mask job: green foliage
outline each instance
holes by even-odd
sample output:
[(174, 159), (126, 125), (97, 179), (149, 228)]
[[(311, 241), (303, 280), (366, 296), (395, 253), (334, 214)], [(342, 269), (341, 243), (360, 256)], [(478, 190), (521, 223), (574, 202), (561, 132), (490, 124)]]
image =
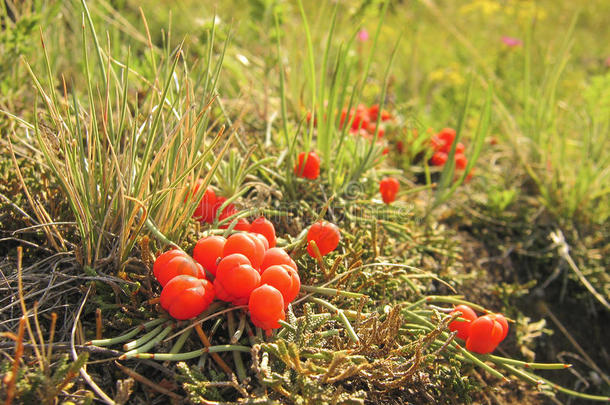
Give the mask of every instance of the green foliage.
[[(18, 375), (16, 386), (16, 396), (22, 403), (27, 404), (39, 403), (45, 405), (55, 404), (58, 398), (63, 392), (70, 391), (74, 385), (75, 379), (78, 377), (80, 368), (84, 366), (88, 359), (88, 353), (81, 353), (75, 361), (70, 361), (68, 354), (59, 355), (53, 365), (53, 370), (51, 374), (42, 369), (32, 368), (21, 368)], [(93, 393), (88, 391), (81, 391), (80, 393), (83, 397), (83, 404), (91, 404), (93, 401)], [(5, 360), (0, 364), (3, 376), (10, 371), (11, 363)]]
[(209, 370), (209, 377), (206, 376), (201, 369), (196, 366), (189, 367), (186, 363), (181, 362), (177, 364), (178, 377), (178, 381), (182, 383), (183, 388), (187, 392), (189, 400), (194, 403), (204, 403), (211, 400), (222, 401), (223, 397), (218, 389), (209, 382), (220, 381), (226, 376), (217, 373), (213, 370)]
[[(87, 92), (82, 101), (79, 94), (58, 93), (55, 89), (55, 78), (46, 52), (47, 83), (30, 68), (31, 76), (43, 102), (37, 109), (34, 123), (21, 122), (20, 136), (34, 132), (41, 152), (56, 177), (76, 219), (82, 248), (82, 263), (91, 265), (110, 253), (118, 267), (122, 265), (132, 250), (145, 223), (152, 221), (161, 232), (172, 240), (180, 240), (185, 233), (190, 218), (200, 197), (211, 180), (224, 150), (214, 151), (223, 139), (223, 128), (210, 140), (216, 125), (210, 122), (209, 105), (214, 102), (214, 95), (223, 55), (219, 56), (214, 65), (211, 41), (209, 58), (198, 71), (191, 72), (180, 64), (182, 49), (164, 50), (163, 58), (158, 62), (152, 57), (157, 84), (151, 83), (130, 68), (130, 56), (121, 64), (113, 64), (100, 45), (90, 17), (89, 28), (93, 43), (93, 56), (88, 46), (87, 33), (83, 29), (83, 66)], [(204, 185), (193, 199), (184, 204), (194, 180), (204, 175)], [(134, 100), (129, 91), (134, 86), (147, 86), (145, 100)], [(115, 235), (120, 239), (118, 245), (113, 244)]]

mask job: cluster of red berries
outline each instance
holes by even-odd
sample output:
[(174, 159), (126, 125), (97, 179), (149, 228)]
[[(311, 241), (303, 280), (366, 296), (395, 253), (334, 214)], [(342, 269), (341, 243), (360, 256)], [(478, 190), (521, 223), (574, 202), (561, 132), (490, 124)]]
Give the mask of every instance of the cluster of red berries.
[(377, 129), (377, 120), (380, 114), (380, 121), (385, 122), (392, 118), (391, 114), (385, 110), (381, 110), (379, 105), (375, 104), (367, 108), (364, 104), (359, 104), (355, 109), (353, 108), (348, 111), (346, 107), (342, 109), (340, 120), (340, 129), (351, 121), (350, 132), (366, 136), (373, 136), (377, 130), (378, 138), (382, 138), (385, 133), (385, 128), (381, 126)]
[(487, 314), (478, 318), (473, 309), (466, 305), (458, 305), (451, 313), (452, 314), (460, 311), (462, 320), (454, 320), (449, 325), (450, 331), (457, 331), (457, 337), (466, 341), (466, 350), (481, 354), (492, 353), (508, 334), (508, 322), (502, 314)]
[[(226, 202), (226, 198), (221, 196), (217, 196), (212, 188), (208, 187), (193, 214), (193, 218), (203, 223), (207, 223), (212, 224), (218, 214), (218, 211), (222, 205)], [(238, 211), (234, 204), (230, 203), (224, 207), (218, 218), (219, 222), (238, 213)], [(239, 218), (234, 230), (249, 231), (251, 226), (247, 219), (243, 218)], [(193, 189), (193, 194), (197, 193), (203, 182), (203, 180), (198, 180)], [(229, 224), (225, 224), (220, 227), (223, 228), (227, 228)]]
[(300, 281), (296, 264), (283, 249), (275, 247), (276, 241), (275, 230), (272, 223), (263, 217), (253, 221), (249, 232), (237, 232), (226, 238), (219, 236), (208, 236), (198, 241), (194, 249), (192, 258), (183, 251), (176, 249), (161, 254), (156, 260), (153, 267), (154, 275), (163, 287), (160, 300), (161, 306), (177, 319), (189, 319), (198, 315), (206, 309), (215, 298), (238, 305), (247, 305), (253, 323), (265, 330), (279, 328), (279, 320), (285, 319), (285, 309), (298, 295), (300, 288)]
[[(436, 166), (443, 166), (446, 162), (456, 136), (456, 131), (451, 128), (445, 128), (431, 138), (431, 146), (434, 151), (429, 163)], [(462, 170), (466, 168), (468, 161), (464, 154), (465, 150), (465, 146), (460, 142), (458, 142), (455, 147), (455, 156), (454, 154), (455, 165), (457, 169)]]
[[(252, 322), (257, 326), (267, 330), (280, 328), (279, 320), (285, 320), (285, 309), (298, 295), (301, 285), (296, 264), (284, 249), (276, 247), (276, 235), (274, 225), (263, 216), (249, 224), (249, 231), (234, 233), (227, 238), (215, 235), (204, 237), (198, 241), (194, 248), (192, 257), (182, 250), (174, 249), (161, 254), (156, 260), (153, 266), (153, 273), (163, 288), (160, 299), (161, 306), (173, 317), (180, 320), (189, 319), (201, 314), (215, 298), (236, 305), (247, 305)], [(333, 224), (321, 221), (312, 225), (307, 233), (308, 251), (312, 257), (324, 256), (336, 248), (340, 238), (339, 229)], [(313, 249), (314, 244), (317, 248), (318, 252)]]
[(398, 180), (392, 177), (384, 177), (380, 182), (379, 190), (382, 197), (384, 203), (389, 204), (395, 201), (398, 192), (400, 188), (400, 185)]

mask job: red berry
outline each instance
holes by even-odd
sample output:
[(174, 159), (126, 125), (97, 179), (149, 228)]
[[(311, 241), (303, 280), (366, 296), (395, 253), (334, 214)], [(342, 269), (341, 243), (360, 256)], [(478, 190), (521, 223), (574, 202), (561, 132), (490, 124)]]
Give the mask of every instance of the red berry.
[(255, 246), (255, 253), (254, 257), (250, 259), (252, 266), (260, 272), (260, 266), (262, 263), (265, 253), (268, 248), (268, 243), (264, 237), (259, 234), (247, 233), (246, 235), (254, 242)]
[(437, 137), (443, 141), (446, 149), (445, 152), (448, 152), (455, 139), (456, 135), (456, 131), (454, 129), (450, 128), (443, 128), (437, 135)]
[(262, 262), (265, 250), (262, 242), (254, 236), (247, 233), (236, 233), (228, 237), (223, 250), (223, 256), (227, 256), (236, 253), (246, 256), (254, 268), (259, 269)]
[(474, 172), (474, 168), (472, 168), (468, 173), (465, 179), (465, 182), (468, 183), (470, 182), (473, 176)]
[(471, 322), (477, 319), (477, 315), (469, 306), (465, 305), (459, 305), (450, 313), (452, 314), (458, 312), (462, 312), (461, 318), (465, 319), (465, 321), (456, 320), (452, 321), (449, 325), (449, 329), (452, 331), (457, 331), (457, 337), (463, 340), (468, 339)]
[[(192, 217), (201, 222), (211, 223), (214, 221), (215, 211), (215, 207), (217, 199), (215, 194), (212, 188), (208, 187), (205, 192), (199, 204), (195, 210)], [(195, 187), (194, 194), (196, 194), (203, 180), (200, 179)]]
[[(311, 121), (313, 114), (311, 112), (307, 112), (306, 119), (308, 123)], [(314, 126), (317, 126), (317, 118), (314, 117)]]
[(250, 232), (259, 234), (263, 235), (266, 239), (268, 243), (269, 248), (272, 248), (276, 246), (276, 235), (274, 225), (270, 221), (265, 218), (261, 216), (252, 222), (250, 229)]
[[(223, 229), (227, 229), (232, 223), (236, 221), (236, 223), (234, 227), (233, 226), (233, 230), (238, 231), (249, 232), (250, 230), (250, 226), (251, 226), (247, 219), (243, 218), (239, 218), (238, 220), (233, 219), (232, 221), (219, 226), (219, 228)], [(223, 219), (221, 215), (221, 217), (219, 221)], [(230, 215), (232, 215), (238, 211), (235, 211), (235, 212)]]
[(291, 267), (296, 271), (297, 269), (297, 265), (284, 249), (274, 247), (276, 248), (271, 248), (266, 251), (261, 266), (261, 272), (264, 272), (264, 270), (273, 265), (287, 265)]
[(448, 158), (448, 157), (447, 153), (439, 151), (436, 151), (432, 156), (430, 160), (430, 164), (434, 166), (443, 166), (446, 162)]
[(206, 309), (214, 299), (214, 286), (208, 281), (204, 279), (200, 279), (187, 275), (180, 275), (175, 277), (164, 286), (160, 298), (160, 302), (162, 307), (169, 312), (172, 317), (179, 320), (183, 320), (192, 318), (198, 315)]
[[(378, 104), (375, 104), (370, 107), (368, 111), (369, 117), (371, 121), (377, 121), (377, 120), (379, 113), (380, 108)], [(381, 121), (386, 121), (392, 118), (391, 114), (387, 111), (382, 109), (381, 114)]]
[(456, 168), (460, 170), (464, 170), (466, 168), (468, 161), (464, 154), (455, 154), (455, 162)]
[[(375, 123), (374, 122), (370, 122), (367, 128), (367, 129), (370, 134), (373, 135), (375, 134), (377, 127)], [(384, 136), (385, 132), (383, 126), (380, 126), (377, 135), (378, 138), (382, 138)]]
[[(189, 275), (198, 278), (205, 279), (205, 274), (201, 265), (193, 260), (191, 257), (185, 254), (173, 254), (175, 255), (168, 260), (164, 257), (163, 259), (164, 265), (153, 265), (153, 273), (161, 285), (161, 286), (165, 286), (170, 280), (179, 275)], [(164, 253), (173, 253), (173, 251)], [(162, 254), (159, 258), (163, 256)]]
[(291, 267), (287, 265), (273, 265), (262, 271), (260, 284), (267, 284), (273, 286), (281, 292), (286, 308), (296, 297), (300, 289), (300, 279), (297, 272)]
[(260, 284), (260, 274), (250, 264), (248, 259), (244, 256), (240, 254), (232, 254), (222, 259), (219, 264), (214, 282), (215, 287), (220, 291), (219, 298), (230, 300), (234, 305), (242, 305), (248, 302), (249, 294)]
[(320, 168), (320, 159), (318, 155), (314, 152), (309, 152), (307, 155), (305, 152), (301, 152), (298, 156), (298, 162), (294, 169), (294, 173), (299, 177), (303, 177), (309, 179), (315, 179), (319, 176)]
[(233, 229), (236, 230), (240, 231), (249, 232), (251, 227), (251, 225), (246, 218), (242, 218), (238, 219), (237, 223)]
[(500, 324), (502, 328), (502, 334), (500, 340), (500, 342), (504, 340), (506, 337), (508, 333), (509, 329), (508, 323), (505, 317), (501, 314), (488, 314), (488, 316), (492, 318), (492, 319)]
[(163, 253), (157, 257), (153, 265), (153, 273), (157, 278), (157, 274), (161, 273), (164, 269), (169, 261), (174, 258), (178, 256), (188, 256), (185, 252), (179, 249), (173, 249)]
[(465, 147), (463, 143), (459, 142), (458, 142), (456, 146), (455, 153), (458, 154), (463, 154), (465, 150)]
[(404, 145), (402, 141), (398, 141), (396, 144), (396, 149), (398, 153), (403, 153), (404, 151)]
[(223, 257), (223, 251), (226, 240), (224, 237), (212, 235), (199, 240), (195, 246), (193, 252), (193, 258), (204, 267), (204, 269), (215, 275), (216, 273), (218, 260)]
[(307, 234), (307, 242), (308, 240), (307, 250), (310, 256), (316, 258), (311, 242), (311, 241), (315, 241), (317, 247), (321, 255), (324, 256), (334, 250), (335, 250), (338, 245), (340, 238), (340, 232), (338, 227), (331, 223), (324, 221), (319, 221), (311, 226)]
[(398, 180), (392, 177), (386, 177), (380, 181), (380, 192), (382, 196), (383, 200), (387, 205), (396, 200), (395, 199), (400, 187)]
[(275, 329), (280, 327), (279, 320), (285, 320), (284, 303), (282, 295), (277, 289), (269, 285), (265, 284), (255, 289), (250, 295), (248, 306), (251, 318), (254, 325), (266, 330)]
[(473, 321), (472, 321), (469, 332), (469, 336), (466, 341), (466, 346), (467, 350), (481, 354), (485, 354), (493, 352), (500, 342), (501, 342), (508, 332), (508, 326), (504, 317), (500, 318), (495, 314), (480, 317)]
[(351, 129), (356, 130), (362, 129), (367, 130), (369, 126), (369, 119), (365, 114), (364, 116), (364, 112), (357, 111), (357, 112), (352, 123)]
[(379, 104), (375, 104), (371, 106), (370, 106), (368, 110), (369, 117), (372, 122), (376, 122), (377, 120), (378, 115), (380, 107)]
[[(231, 202), (226, 206), (225, 206), (218, 217), (218, 221), (220, 222), (238, 213), (238, 211), (235, 206)], [(226, 198), (222, 197), (218, 197), (216, 203), (214, 216), (216, 217), (220, 208), (225, 202)], [(229, 223), (225, 223), (221, 228), (226, 229), (229, 225)]]
[(249, 233), (263, 243), (265, 253), (269, 248), (269, 243), (267, 239), (266, 239), (264, 235), (257, 233)]

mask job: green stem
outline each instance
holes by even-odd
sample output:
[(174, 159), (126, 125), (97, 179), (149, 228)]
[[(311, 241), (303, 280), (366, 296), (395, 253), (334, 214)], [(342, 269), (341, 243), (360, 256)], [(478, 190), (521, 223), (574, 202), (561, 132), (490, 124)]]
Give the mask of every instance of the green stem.
[(85, 345), (91, 345), (103, 347), (112, 345), (122, 343), (130, 339), (135, 336), (142, 331), (165, 322), (167, 319), (163, 317), (142, 324), (136, 327), (130, 331), (120, 336), (106, 339), (92, 340), (86, 343)]
[(131, 357), (135, 354), (145, 352), (156, 345), (158, 343), (166, 336), (170, 333), (173, 328), (173, 325), (169, 325), (160, 333), (155, 337), (145, 344), (127, 352), (123, 356), (127, 358)]
[(144, 344), (154, 337), (160, 333), (163, 327), (162, 325), (158, 325), (157, 327), (152, 330), (141, 337), (137, 339), (123, 345), (123, 349), (126, 351), (132, 350)]
[(204, 348), (194, 351), (176, 354), (166, 353), (135, 353), (126, 358), (131, 357), (141, 359), (151, 359), (161, 361), (181, 361), (195, 358), (207, 353), (215, 353), (233, 351), (237, 351), (246, 353), (250, 353), (251, 348), (245, 346), (233, 345), (220, 345), (216, 346), (211, 346), (208, 348)]
[[(243, 361), (241, 355), (238, 351), (233, 351), (232, 354), (234, 362), (236, 369), (238, 379), (243, 382), (247, 379), (247, 375)], [(228, 315), (228, 329), (230, 334), (234, 336), (231, 337), (231, 344), (237, 343), (241, 334), (236, 331), (234, 313), (230, 312)], [(241, 331), (243, 332), (243, 328), (245, 325), (245, 313), (241, 312), (240, 324), (242, 327)], [(233, 339), (237, 337), (234, 343)], [(242, 323), (242, 319), (244, 320)]]
[(174, 354), (180, 352), (186, 341), (192, 332), (192, 329), (188, 329), (188, 330), (179, 336), (175, 343), (172, 347), (169, 353)]
[(301, 285), (301, 290), (308, 292), (321, 294), (333, 297), (336, 296), (344, 296), (352, 298), (360, 298), (366, 296), (365, 294), (358, 293), (340, 290), (332, 288), (311, 286), (305, 285)]
[(548, 370), (563, 369), (572, 367), (572, 364), (558, 363), (533, 363), (525, 362), (508, 358), (497, 356), (489, 354), (485, 356), (487, 360), (491, 361), (499, 365), (505, 364), (515, 366), (519, 366), (528, 369), (544, 369)]
[(321, 305), (332, 311), (336, 312), (339, 317), (339, 319), (345, 328), (349, 338), (355, 343), (359, 343), (359, 339), (352, 326), (346, 316), (343, 310), (338, 308), (332, 304), (324, 300), (317, 298), (310, 298), (312, 301)]

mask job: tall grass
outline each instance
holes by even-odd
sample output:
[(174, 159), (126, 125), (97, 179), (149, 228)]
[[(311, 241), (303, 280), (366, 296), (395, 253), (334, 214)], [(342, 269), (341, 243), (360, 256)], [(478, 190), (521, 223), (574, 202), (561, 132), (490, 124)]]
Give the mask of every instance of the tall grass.
[[(371, 82), (371, 67), (376, 54), (377, 45), (389, 2), (383, 2), (380, 8), (377, 25), (369, 54), (361, 59), (354, 51), (356, 36), (359, 26), (352, 23), (350, 38), (340, 38), (336, 31), (339, 23), (337, 14), (343, 11), (340, 4), (336, 3), (332, 10), (320, 9), (318, 20), (328, 22), (328, 27), (322, 37), (319, 32), (309, 30), (310, 22), (302, 2), (298, 2), (303, 29), (306, 52), (293, 52), (298, 46), (291, 46), (292, 52), (289, 56), (289, 65), (280, 67), (280, 91), (283, 125), (288, 151), (287, 178), (292, 170), (291, 163), (296, 155), (295, 147), (301, 147), (299, 151), (315, 149), (320, 155), (324, 178), (328, 180), (331, 191), (339, 195), (353, 182), (360, 181), (363, 175), (380, 161), (382, 148), (374, 142), (378, 135), (369, 140), (349, 134), (354, 115), (341, 125), (342, 109), (349, 111), (362, 100), (364, 87)], [(384, 106), (390, 70), (400, 39), (399, 37), (395, 43), (384, 74), (382, 91), (378, 100), (370, 100)], [(296, 128), (289, 128), (288, 106), (292, 106), (301, 124)], [(284, 57), (280, 42), (277, 43), (281, 61)], [(312, 119), (304, 124), (306, 112), (311, 113)], [(287, 80), (284, 70), (292, 72), (291, 77)], [(280, 26), (277, 24), (278, 40)], [(297, 137), (302, 131), (302, 138)]]
[[(517, 151), (528, 173), (537, 186), (542, 200), (547, 209), (562, 220), (583, 219), (602, 224), (610, 217), (610, 155), (605, 152), (610, 145), (610, 104), (604, 101), (603, 97), (596, 99), (599, 95), (610, 92), (610, 80), (604, 80), (585, 84), (585, 101), (572, 106), (560, 99), (563, 73), (570, 62), (570, 53), (574, 44), (573, 35), (578, 16), (576, 14), (555, 54), (549, 50), (545, 62), (535, 59), (531, 35), (531, 30), (526, 42), (523, 77), (522, 115), (518, 121), (529, 142), (528, 152), (525, 156)], [(543, 63), (542, 77), (535, 77), (532, 66)]]
[[(93, 265), (106, 260), (119, 267), (125, 262), (146, 226), (156, 235), (164, 235), (176, 243), (184, 236), (190, 218), (230, 143), (224, 127), (210, 113), (216, 94), (216, 89), (224, 52), (214, 56), (214, 27), (209, 34), (207, 59), (191, 69), (185, 60), (183, 47), (158, 49), (153, 44), (147, 31), (148, 53), (136, 56), (145, 60), (151, 73), (145, 75), (132, 67), (133, 56), (129, 52), (123, 61), (112, 54), (113, 42), (122, 40), (106, 36), (106, 45), (102, 45), (86, 2), (82, 0), (82, 78), (86, 85), (86, 91), (83, 95), (72, 89), (70, 80), (53, 71), (48, 51), (43, 38), (41, 48), (45, 59), (46, 73), (37, 72), (25, 61), (39, 98), (32, 123), (20, 119), (21, 129), (15, 138), (34, 134), (39, 148), (69, 204), (76, 223), (81, 249), (78, 255), (84, 265)], [(203, 183), (196, 195), (192, 195), (193, 184), (202, 177)], [(137, 89), (144, 97), (133, 97)]]

